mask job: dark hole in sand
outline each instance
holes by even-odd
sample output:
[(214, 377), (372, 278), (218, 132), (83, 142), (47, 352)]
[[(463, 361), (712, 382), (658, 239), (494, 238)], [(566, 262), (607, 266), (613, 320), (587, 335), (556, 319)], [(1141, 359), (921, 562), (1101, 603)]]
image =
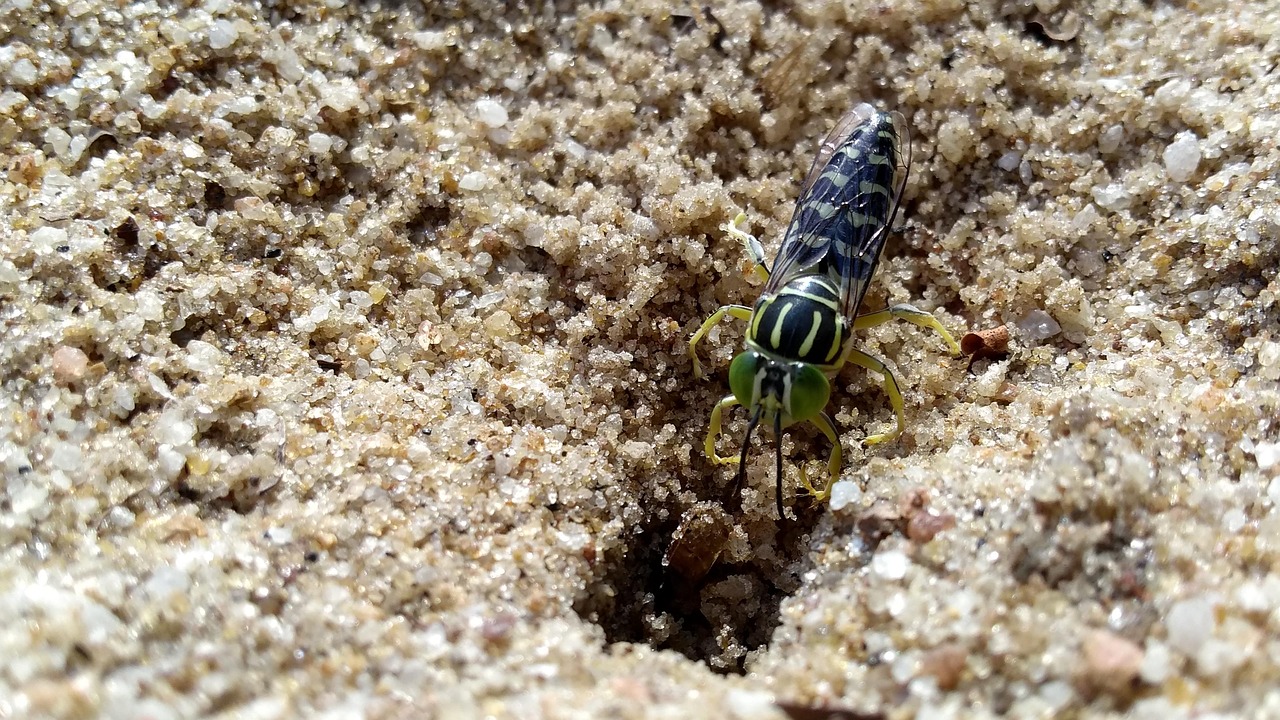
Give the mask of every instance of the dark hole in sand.
[[(804, 502), (797, 506), (799, 518), (780, 523), (771, 517), (773, 532), (761, 517), (750, 518), (752, 531), (737, 529), (739, 540), (744, 534), (752, 549), (747, 561), (731, 562), (723, 558), (709, 565), (708, 561), (727, 540), (741, 514), (724, 511), (718, 503), (704, 502), (638, 531), (626, 546), (606, 556), (602, 572), (575, 608), (583, 618), (601, 625), (610, 643), (645, 643), (656, 649), (673, 649), (722, 673), (744, 674), (750, 654), (767, 647), (780, 621), (780, 604), (800, 586), (802, 574), (808, 569), (809, 532), (819, 515)], [(702, 519), (700, 532), (686, 532)]]

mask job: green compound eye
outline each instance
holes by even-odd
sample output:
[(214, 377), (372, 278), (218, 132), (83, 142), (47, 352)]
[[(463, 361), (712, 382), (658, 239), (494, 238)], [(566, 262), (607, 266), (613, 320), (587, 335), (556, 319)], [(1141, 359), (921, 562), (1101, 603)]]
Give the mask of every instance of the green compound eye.
[(793, 422), (799, 422), (811, 419), (819, 414), (827, 404), (830, 394), (830, 385), (824, 374), (814, 366), (800, 363), (793, 371), (789, 413)]
[(745, 351), (735, 356), (729, 370), (729, 381), (731, 390), (741, 405), (750, 408), (755, 404), (755, 378), (762, 358), (758, 353), (751, 351)]

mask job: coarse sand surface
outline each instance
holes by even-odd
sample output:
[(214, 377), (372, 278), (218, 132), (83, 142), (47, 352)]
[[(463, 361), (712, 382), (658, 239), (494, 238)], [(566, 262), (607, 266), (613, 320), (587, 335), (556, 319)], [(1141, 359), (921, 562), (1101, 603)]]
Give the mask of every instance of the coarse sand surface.
[[(669, 718), (1280, 717), (1280, 71), (1278, 2), (813, 0), (796, 2), (312, 2), (5, 0), (0, 18), (0, 718)], [(784, 521), (775, 513), (774, 433), (760, 431), (742, 482), (703, 455), (709, 412), (722, 395), (744, 323), (726, 320), (698, 347), (708, 377), (695, 380), (686, 342), (714, 309), (760, 295), (741, 246), (723, 227), (740, 211), (772, 257), (821, 138), (860, 100), (904, 114), (914, 156), (900, 214), (863, 309), (912, 302), (978, 351), (953, 357), (935, 332), (897, 321), (861, 333), (857, 347), (885, 360), (901, 380), (908, 430), (893, 443), (862, 444), (895, 423), (880, 377), (851, 365), (835, 379), (830, 406), (846, 457), (827, 505), (797, 494), (801, 471), (820, 478), (831, 443), (802, 425), (782, 437)], [(747, 417), (729, 414), (717, 451), (737, 454)]]

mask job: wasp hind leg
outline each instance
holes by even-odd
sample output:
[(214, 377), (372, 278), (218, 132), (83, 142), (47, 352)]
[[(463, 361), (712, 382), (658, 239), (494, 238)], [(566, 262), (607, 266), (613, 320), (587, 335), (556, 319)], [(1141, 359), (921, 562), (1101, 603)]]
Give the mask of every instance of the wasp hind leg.
[(854, 322), (854, 329), (861, 330), (872, 328), (894, 319), (904, 320), (920, 327), (935, 330), (948, 346), (952, 355), (960, 355), (960, 347), (951, 335), (932, 314), (908, 304), (899, 304), (883, 310), (858, 316)]
[(842, 462), (842, 449), (839, 437), (833, 420), (827, 413), (823, 412), (810, 421), (832, 442), (832, 449), (828, 462), (828, 477), (827, 481), (820, 490), (814, 487), (808, 477), (803, 465), (800, 466), (800, 478), (803, 493), (813, 498), (816, 505), (829, 499), (832, 487), (839, 478)]
[(741, 212), (729, 223), (725, 224), (723, 228), (729, 235), (742, 243), (749, 258), (753, 264), (752, 274), (762, 282), (767, 281), (770, 274), (766, 266), (764, 253), (762, 245), (756, 237), (742, 230), (738, 226), (746, 221), (746, 214)]

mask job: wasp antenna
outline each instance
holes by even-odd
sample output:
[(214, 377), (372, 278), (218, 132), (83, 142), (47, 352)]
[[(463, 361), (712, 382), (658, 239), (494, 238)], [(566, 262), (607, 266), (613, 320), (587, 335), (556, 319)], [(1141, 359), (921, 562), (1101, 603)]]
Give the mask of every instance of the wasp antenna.
[(784, 512), (782, 496), (782, 459), (781, 412), (776, 412), (774, 418), (774, 428), (776, 451), (776, 501), (779, 519), (781, 521), (787, 520)]
[(763, 412), (763, 405), (757, 405), (751, 417), (743, 440), (738, 472), (735, 481), (733, 495), (737, 495), (742, 485), (745, 475), (746, 462), (748, 456), (750, 443), (752, 435), (760, 420)]

